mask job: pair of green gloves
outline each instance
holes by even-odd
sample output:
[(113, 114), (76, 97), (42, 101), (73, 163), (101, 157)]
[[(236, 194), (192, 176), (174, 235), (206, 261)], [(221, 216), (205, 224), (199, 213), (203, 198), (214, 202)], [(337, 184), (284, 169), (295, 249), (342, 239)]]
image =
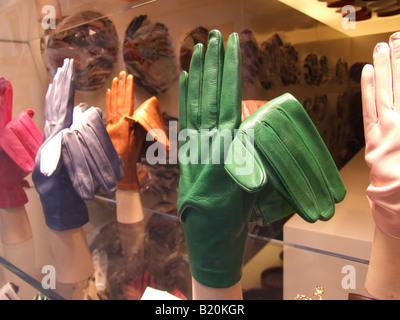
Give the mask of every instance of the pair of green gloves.
[(290, 94), (283, 95), (265, 104), (241, 123), (241, 74), (241, 62), (239, 38), (236, 33), (230, 34), (225, 51), (222, 36), (217, 29), (209, 33), (207, 53), (201, 44), (195, 45), (189, 72), (183, 72), (180, 79), (179, 114), (179, 156), (181, 173), (178, 198), (178, 213), (184, 227), (192, 276), (203, 285), (215, 288), (227, 288), (237, 283), (241, 278), (243, 258), (248, 231), (248, 224), (252, 218), (261, 216), (266, 223), (275, 221), (295, 212), (307, 221), (328, 220), (333, 216), (336, 203), (343, 199), (346, 191), (336, 167), (315, 127), (299, 102)]

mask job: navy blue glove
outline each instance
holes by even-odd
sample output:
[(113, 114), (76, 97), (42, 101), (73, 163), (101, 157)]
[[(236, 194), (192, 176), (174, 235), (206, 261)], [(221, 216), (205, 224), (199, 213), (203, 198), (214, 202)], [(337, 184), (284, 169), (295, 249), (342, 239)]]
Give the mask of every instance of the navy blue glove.
[(43, 143), (38, 152), (35, 161), (35, 167), (32, 174), (32, 178), (40, 197), (44, 213), (46, 224), (51, 228), (57, 230), (66, 230), (80, 227), (89, 221), (87, 206), (84, 201), (75, 190), (70, 180), (62, 159), (58, 161), (54, 172), (50, 175), (42, 173), (41, 169), (42, 155), (43, 149), (52, 143), (56, 146), (55, 150), (55, 154), (61, 154), (61, 146), (62, 130), (68, 128), (72, 125), (75, 91), (74, 64), (73, 59), (65, 59), (62, 67), (58, 69), (53, 81), (49, 86), (45, 100), (45, 122)]

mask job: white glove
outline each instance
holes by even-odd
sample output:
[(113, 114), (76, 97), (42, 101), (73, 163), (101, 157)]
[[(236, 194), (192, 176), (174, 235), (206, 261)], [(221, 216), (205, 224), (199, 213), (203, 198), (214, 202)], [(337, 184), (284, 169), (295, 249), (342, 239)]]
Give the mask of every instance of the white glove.
[(365, 160), (371, 170), (370, 175), (370, 184), (367, 190), (367, 196), (369, 200), (376, 225), (384, 232), (396, 238), (400, 238), (400, 32), (391, 35), (389, 43), (377, 43), (373, 53), (374, 66), (366, 65), (363, 70), (361, 80), (365, 139), (366, 143)]

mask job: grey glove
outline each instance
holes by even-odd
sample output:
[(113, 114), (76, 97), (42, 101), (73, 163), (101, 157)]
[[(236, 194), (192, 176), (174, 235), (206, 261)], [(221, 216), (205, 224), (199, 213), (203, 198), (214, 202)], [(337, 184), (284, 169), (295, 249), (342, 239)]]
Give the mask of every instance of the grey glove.
[(102, 120), (102, 112), (99, 108), (91, 107), (85, 111), (82, 110), (88, 107), (84, 104), (80, 104), (74, 108), (74, 116), (73, 125), (68, 129), (64, 130), (62, 138), (62, 156), (63, 162), (73, 186), (80, 197), (84, 199), (92, 199), (94, 195), (94, 188), (93, 179), (95, 179), (103, 190), (108, 193), (114, 193), (117, 189), (117, 183), (123, 176), (123, 163), (114, 147)]

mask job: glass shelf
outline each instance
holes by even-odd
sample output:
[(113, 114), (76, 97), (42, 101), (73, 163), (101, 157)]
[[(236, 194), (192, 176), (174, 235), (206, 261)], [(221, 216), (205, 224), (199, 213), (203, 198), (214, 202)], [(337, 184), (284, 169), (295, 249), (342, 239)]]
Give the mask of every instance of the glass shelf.
[[(116, 203), (114, 198), (100, 194), (87, 203), (89, 209), (90, 221), (84, 228), (91, 254), (96, 251), (106, 257), (108, 267), (104, 271), (107, 276), (107, 287), (106, 291), (96, 290), (90, 279), (73, 284), (57, 283), (55, 290), (43, 290), (42, 285), (43, 274), (29, 266), (30, 271), (23, 270), (17, 257), (13, 262), (5, 256), (0, 258), (0, 265), (16, 277), (11, 276), (3, 271), (7, 276), (3, 278), (4, 284), (6, 277), (19, 286), (22, 297), (33, 297), (33, 293), (40, 292), (54, 300), (72, 299), (139, 300), (147, 286), (170, 293), (182, 299), (191, 299), (191, 281), (182, 224), (177, 219), (175, 206), (170, 201), (177, 195), (169, 195), (167, 201), (159, 201), (160, 197), (149, 190), (141, 194), (144, 208), (144, 221), (132, 224), (122, 224), (116, 221)], [(340, 287), (340, 282), (334, 287), (326, 282), (331, 276), (315, 262), (312, 267), (314, 275), (309, 287), (299, 287), (284, 278), (290, 278), (286, 270), (291, 270), (290, 276), (293, 277), (293, 270), (297, 270), (301, 278), (301, 268), (289, 265), (294, 261), (291, 257), (293, 249), (301, 256), (315, 255), (316, 262), (328, 259), (330, 264), (335, 264), (340, 266), (353, 265), (358, 269), (364, 269), (369, 265), (366, 260), (287, 242), (282, 240), (282, 227), (285, 221), (279, 221), (268, 226), (263, 226), (257, 223), (251, 225), (245, 253), (242, 283), (244, 300), (292, 300), (299, 294), (306, 294), (312, 297), (313, 287), (318, 285), (325, 288), (324, 299), (346, 298), (349, 292), (360, 292)], [(13, 245), (13, 255), (16, 256), (15, 250), (22, 250), (17, 256), (28, 256), (32, 253), (23, 252), (30, 245)], [(364, 282), (364, 274), (359, 272), (357, 283)], [(340, 279), (344, 276), (339, 270), (336, 276)], [(0, 286), (3, 285), (1, 278), (2, 268), (0, 268)], [(44, 252), (35, 252), (39, 256)], [(50, 250), (42, 247), (42, 251)], [(34, 257), (34, 261), (40, 257)]]

